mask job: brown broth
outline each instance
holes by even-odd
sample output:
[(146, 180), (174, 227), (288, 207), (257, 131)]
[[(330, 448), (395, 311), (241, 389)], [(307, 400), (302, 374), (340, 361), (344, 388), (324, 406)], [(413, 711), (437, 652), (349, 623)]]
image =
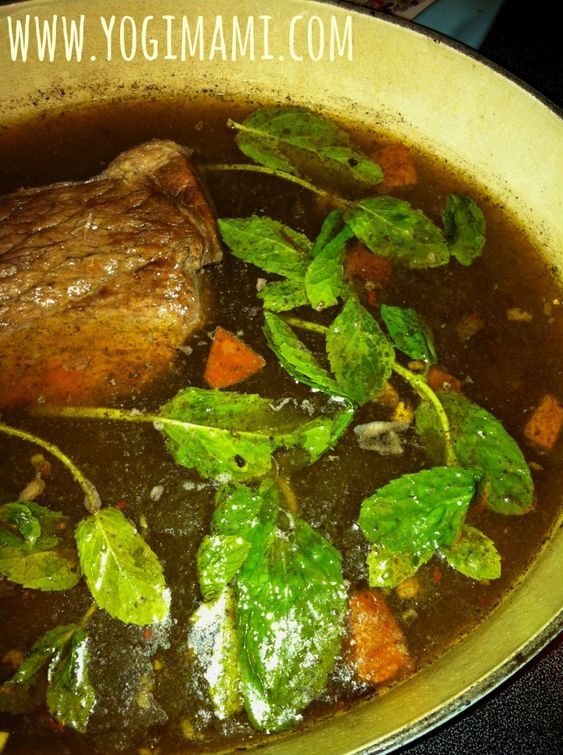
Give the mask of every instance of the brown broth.
[[(418, 664), (432, 659), (478, 622), (519, 579), (550, 532), (561, 501), (563, 448), (542, 456), (525, 443), (521, 428), (543, 392), (559, 393), (563, 380), (563, 318), (561, 308), (551, 304), (560, 294), (548, 268), (522, 232), (487, 195), (430, 157), (417, 153), (418, 186), (398, 193), (437, 221), (447, 193), (457, 191), (479, 197), (488, 221), (487, 245), (482, 258), (468, 269), (454, 263), (443, 269), (413, 271), (397, 268), (382, 294), (385, 303), (412, 306), (424, 314), (434, 330), (440, 362), (465, 382), (465, 393), (494, 413), (521, 445), (528, 460), (536, 463), (537, 506), (524, 517), (503, 517), (487, 511), (478, 516), (478, 526), (495, 541), (504, 558), (502, 579), (486, 584), (469, 580), (435, 559), (419, 571), (422, 590), (418, 599), (407, 601), (390, 592), (389, 599)], [(107, 505), (125, 500), (127, 515), (135, 522), (164, 565), (172, 596), (172, 621), (150, 637), (141, 627), (127, 626), (98, 611), (88, 624), (92, 656), (91, 679), (99, 698), (86, 735), (56, 732), (43, 705), (21, 716), (0, 715), (0, 730), (12, 731), (5, 753), (137, 752), (138, 746), (160, 747), (162, 754), (183, 747), (188, 751), (213, 751), (258, 740), (242, 715), (224, 724), (213, 717), (203, 684), (187, 655), (185, 641), (188, 618), (199, 602), (194, 558), (201, 538), (207, 533), (213, 505), (213, 486), (172, 462), (158, 434), (151, 427), (33, 418), (22, 411), (6, 412), (3, 419), (59, 444), (95, 483)], [(217, 104), (151, 101), (108, 105), (43, 117), (0, 131), (0, 192), (62, 180), (86, 178), (98, 172), (120, 151), (153, 137), (167, 137), (195, 148), (195, 162), (241, 160), (226, 125), (226, 108)], [(293, 477), (303, 516), (342, 551), (345, 577), (353, 584), (365, 584), (365, 541), (355, 525), (361, 500), (394, 477), (428, 464), (413, 434), (403, 456), (390, 458), (359, 450), (350, 430), (334, 451)], [(256, 297), (256, 272), (227, 254), (223, 262), (208, 271), (215, 307), (205, 328), (191, 340), (192, 355), (180, 355), (169, 377), (146, 394), (137, 406), (153, 408), (187, 384), (203, 386), (203, 368), (215, 324), (234, 331), (269, 361), (266, 369), (240, 386), (242, 390), (275, 397), (309, 397), (308, 389), (294, 384), (268, 350), (261, 332), (260, 302)], [(209, 189), (219, 216), (246, 216), (258, 209), (314, 237), (327, 209), (304, 190), (275, 179), (242, 173), (208, 174)], [(84, 583), (64, 594), (24, 590), (3, 579), (0, 583), (0, 661), (12, 648), (26, 652), (47, 628), (78, 620), (92, 602)], [(33, 446), (0, 435), (0, 504), (13, 500), (31, 477)], [(352, 681), (341, 663), (331, 678), (326, 694), (306, 712), (306, 723), (373, 692)], [(67, 514), (74, 523), (82, 517), (81, 492), (56, 462), (42, 502)], [(459, 339), (455, 325), (464, 317), (477, 312), (484, 322), (484, 328), (465, 343)], [(510, 322), (505, 315), (509, 307), (521, 307), (533, 315), (531, 322)], [(372, 404), (359, 411), (353, 424), (387, 415)], [(182, 735), (181, 720), (189, 721), (194, 729), (191, 742)], [(365, 147), (381, 142), (373, 134), (357, 134)], [(155, 485), (164, 485), (164, 495), (156, 502), (148, 494)], [(394, 382), (403, 399), (414, 398), (404, 384)], [(8, 664), (2, 661), (0, 681), (12, 674)], [(229, 107), (229, 116), (245, 110)]]

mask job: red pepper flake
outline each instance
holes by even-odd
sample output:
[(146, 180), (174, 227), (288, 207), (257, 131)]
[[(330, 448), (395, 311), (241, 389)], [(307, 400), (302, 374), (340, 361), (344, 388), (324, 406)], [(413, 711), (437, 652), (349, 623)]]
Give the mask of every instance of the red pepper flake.
[(376, 304), (377, 296), (376, 292), (373, 290), (371, 290), (368, 295), (367, 299), (368, 303), (370, 306), (374, 306)]
[(59, 736), (63, 734), (65, 727), (64, 723), (58, 721), (54, 718), (50, 716), (47, 720), (47, 726), (52, 730)]
[(149, 627), (145, 627), (143, 631), (143, 638), (147, 641), (153, 640), (154, 634), (153, 630)]
[(123, 499), (121, 499), (115, 503), (115, 507), (122, 511), (127, 508), (127, 504), (125, 500)]
[(433, 573), (433, 579), (435, 583), (439, 583), (442, 579), (442, 574), (441, 570), (437, 567), (436, 567)]

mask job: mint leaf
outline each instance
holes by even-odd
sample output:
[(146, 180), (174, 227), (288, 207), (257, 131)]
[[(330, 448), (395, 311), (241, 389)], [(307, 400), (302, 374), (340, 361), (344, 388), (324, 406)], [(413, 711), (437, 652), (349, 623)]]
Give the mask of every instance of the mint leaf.
[(242, 710), (242, 702), (239, 689), (240, 683), (240, 665), (239, 660), (240, 644), (235, 624), (235, 606), (232, 588), (226, 588), (211, 602), (202, 603), (192, 615), (190, 619), (191, 627), (188, 636), (188, 646), (193, 650), (204, 670), (204, 675), (209, 685), (209, 691), (217, 717), (223, 720)]
[(257, 491), (245, 485), (238, 484), (221, 486), (218, 491), (216, 497), (216, 505), (211, 524), (212, 532), (225, 536), (239, 536), (250, 542), (252, 531), (263, 508), (268, 494), (272, 489), (271, 483), (264, 482)]
[(486, 240), (485, 234), (486, 222), (482, 211), (473, 199), (464, 195), (448, 194), (446, 204), (442, 217), (446, 238), (452, 255), (464, 266), (469, 266), (480, 256)]
[(256, 296), (263, 301), (263, 305), (266, 310), (277, 312), (287, 311), (302, 306), (308, 305), (309, 301), (307, 295), (304, 283), (296, 280), (282, 280), (268, 283)]
[(344, 218), (355, 234), (371, 251), (407, 267), (414, 268), (430, 268), (447, 264), (449, 260), (449, 250), (441, 231), (422, 211), (412, 208), (408, 202), (391, 197), (383, 196), (361, 200), (354, 208), (345, 213)]
[(31, 650), (13, 676), (2, 685), (1, 690), (16, 684), (27, 684), (31, 683), (38, 672), (56, 655), (62, 650), (79, 628), (76, 624), (58, 626), (49, 630), (32, 646)]
[(314, 356), (300, 340), (293, 331), (282, 319), (271, 313), (265, 313), (265, 322), (264, 331), (269, 346), (275, 354), (283, 367), (295, 380), (304, 383), (312, 388), (334, 396), (342, 396), (343, 392), (337, 383), (332, 379), (327, 371), (322, 367)]
[(341, 211), (334, 209), (325, 217), (320, 230), (314, 241), (311, 253), (311, 257), (316, 257), (335, 235), (341, 230), (343, 223)]
[(445, 452), (445, 443), (443, 431), (435, 409), (429, 401), (421, 401), (418, 405), (415, 412), (415, 428), (429, 459), (434, 465), (438, 466), (444, 458)]
[(88, 648), (88, 639), (82, 628), (76, 627), (68, 648), (60, 649), (50, 663), (48, 674), (48, 686), (46, 695), (47, 705), (51, 713), (57, 721), (80, 732), (84, 732), (96, 701), (95, 691), (90, 683), (88, 670), (90, 659)]
[(467, 510), (473, 497), (475, 484), (479, 476), (477, 470), (458, 467), (436, 467), (416, 473), (404, 475), (390, 482), (363, 501), (359, 518), (360, 527), (369, 541), (386, 548), (395, 553), (421, 553), (442, 546), (450, 546), (456, 541), (461, 531)]
[(250, 544), (238, 535), (214, 535), (205, 537), (200, 545), (197, 556), (198, 577), (201, 591), (205, 600), (209, 600), (215, 597), (225, 587), (230, 583), (243, 564), (249, 552)]
[[(6, 504), (0, 507), (0, 524), (3, 522), (15, 525), (26, 546), (33, 547), (37, 541), (41, 534), (41, 527), (39, 517), (33, 513), (32, 508), (26, 503), (17, 502)], [(0, 545), (3, 545), (2, 540), (0, 540)]]
[(217, 224), (223, 240), (235, 256), (248, 263), (254, 264), (267, 272), (281, 275), (291, 280), (302, 281), (306, 271), (312, 246), (309, 238), (270, 218), (253, 215), (247, 218), (228, 218), (218, 219)]
[(298, 175), (308, 175), (337, 178), (350, 181), (364, 188), (379, 183), (384, 177), (380, 167), (360, 151), (352, 147), (349, 135), (339, 127), (310, 111), (300, 109), (262, 108), (253, 113), (241, 124), (229, 120), (230, 125), (239, 131), (235, 141), (243, 153), (259, 164)]
[(310, 304), (317, 311), (336, 305), (339, 297), (343, 294), (344, 285), (343, 276), (343, 260), (347, 241), (355, 235), (347, 225), (319, 251), (310, 263), (305, 275), (305, 287)]
[(99, 607), (106, 610), (110, 615), (124, 622), (142, 625), (163, 621), (168, 615), (170, 595), (165, 583), (162, 567), (154, 553), (137, 532), (133, 526), (117, 508), (106, 508), (82, 520), (77, 526), (75, 534), (81, 566), (89, 588)]
[(269, 523), (259, 523), (253, 549), (237, 579), (238, 610), (237, 621), (242, 642), (241, 653), (241, 685), (245, 707), (253, 725), (260, 730), (280, 731), (294, 723), (303, 709), (322, 692), (340, 649), (346, 605), (346, 595), (338, 552), (320, 535), (304, 522), (297, 520), (289, 531), (277, 529), (273, 531)]
[(387, 339), (374, 319), (354, 298), (350, 298), (328, 329), (326, 343), (330, 364), (342, 392), (361, 405), (373, 398), (382, 388), (386, 380), (390, 376), (394, 359), (394, 352)]
[(501, 575), (501, 559), (493, 541), (477, 529), (469, 525), (465, 525), (457, 542), (448, 548), (442, 548), (441, 552), (452, 567), (463, 574), (476, 580), (498, 579)]
[(478, 491), (485, 496), (487, 508), (501, 514), (522, 514), (529, 510), (533, 503), (534, 488), (530, 470), (518, 445), (494, 416), (459, 393), (442, 391), (438, 395), (450, 421), (452, 434), (455, 442), (455, 451), (460, 464), (479, 468), (482, 472), (482, 477)]
[(202, 476), (216, 478), (225, 475), (234, 480), (246, 480), (266, 475), (270, 469), (273, 453), (278, 449), (300, 447), (307, 451), (313, 461), (316, 456), (309, 451), (307, 439), (311, 421), (305, 419), (303, 412), (299, 412), (288, 406), (276, 407), (275, 402), (257, 395), (193, 388), (188, 388), (180, 391), (175, 397), (161, 408), (162, 424), (158, 426), (167, 438), (167, 446), (177, 463), (197, 470)]
[(69, 589), (75, 586), (80, 579), (75, 559), (58, 550), (60, 539), (55, 533), (58, 525), (65, 521), (65, 517), (33, 502), (19, 502), (6, 504), (0, 507), (0, 573), (10, 580), (26, 588), (47, 591), (57, 591)]
[(326, 451), (334, 447), (348, 427), (354, 416), (354, 407), (350, 404), (345, 404), (344, 408), (339, 412), (331, 416), (326, 415), (314, 419), (300, 427), (295, 434), (293, 442), (308, 453), (311, 464), (322, 456)]
[(382, 546), (372, 544), (367, 560), (369, 575), (369, 587), (388, 588), (393, 588), (406, 579), (414, 575), (423, 564), (430, 560), (434, 553), (433, 549), (427, 550), (420, 554), (414, 553), (396, 553)]
[(432, 333), (424, 318), (417, 313), (414, 309), (383, 305), (381, 305), (381, 316), (386, 326), (395, 347), (412, 359), (435, 363), (437, 359)]

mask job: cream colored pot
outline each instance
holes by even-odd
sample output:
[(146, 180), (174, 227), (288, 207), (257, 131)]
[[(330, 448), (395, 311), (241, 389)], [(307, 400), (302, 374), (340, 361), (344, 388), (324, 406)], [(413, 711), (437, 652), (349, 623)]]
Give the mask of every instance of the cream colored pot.
[[(402, 25), (328, 4), (299, 0), (186, 0), (179, 2), (89, 0), (20, 3), (0, 9), (0, 123), (5, 124), (48, 110), (80, 106), (101, 100), (207, 93), (213, 96), (291, 102), (389, 131), (456, 164), (517, 215), (550, 262), (563, 269), (563, 125), (557, 114), (531, 93), (493, 69), (440, 40)], [(315, 755), (392, 749), (444, 720), (496, 686), (534, 654), (556, 633), (563, 603), (562, 557), (563, 533), (559, 527), (525, 578), (475, 631), (416, 676), (379, 698), (303, 732), (270, 743), (267, 752)], [(35, 40), (36, 17), (56, 25), (57, 41), (52, 63), (47, 49), (41, 62)], [(71, 49), (66, 61), (64, 38), (73, 21), (84, 30), (84, 46), (80, 63)], [(25, 63), (17, 39), (17, 21), (32, 33)], [(233, 44), (233, 16), (243, 44)], [(189, 28), (182, 51), (183, 16)], [(551, 159), (538, 161), (538, 155), (549, 155)], [(254, 36), (244, 37), (254, 24)]]

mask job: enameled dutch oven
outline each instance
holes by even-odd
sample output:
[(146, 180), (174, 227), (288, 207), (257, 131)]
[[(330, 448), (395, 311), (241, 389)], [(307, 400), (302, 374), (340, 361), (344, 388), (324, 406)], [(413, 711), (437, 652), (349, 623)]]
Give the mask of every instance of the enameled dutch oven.
[[(298, 104), (390, 133), (456, 165), (517, 217), (552, 266), (563, 271), (563, 123), (556, 112), (538, 96), (484, 62), (440, 38), (395, 21), (335, 5), (307, 0), (185, 0), (181, 2), (149, 0), (72, 0), (36, 1), (0, 8), (0, 125), (43, 112), (115, 99), (176, 96), (221, 98)], [(563, 530), (557, 526), (532, 567), (501, 603), (473, 632), (417, 674), (383, 695), (303, 731), (270, 741), (262, 752), (315, 755), (392, 750), (452, 716), (501, 683), (546, 644), (561, 629), (563, 597)], [(54, 61), (40, 60), (31, 47), (26, 62), (13, 61), (8, 27), (28, 18), (33, 32), (36, 17), (51, 20), (57, 14), (59, 35), (63, 35), (62, 18), (84, 24), (86, 39), (81, 61), (66, 60), (60, 36)], [(243, 56), (240, 44), (232, 55), (233, 14), (244, 33), (251, 17), (254, 24), (254, 60), (248, 45)], [(182, 54), (180, 40), (184, 15), (192, 33)], [(226, 37), (224, 49), (219, 35), (213, 40), (216, 24), (222, 22)], [(201, 60), (197, 25), (203, 25)], [(538, 155), (550, 155), (538, 169)]]

